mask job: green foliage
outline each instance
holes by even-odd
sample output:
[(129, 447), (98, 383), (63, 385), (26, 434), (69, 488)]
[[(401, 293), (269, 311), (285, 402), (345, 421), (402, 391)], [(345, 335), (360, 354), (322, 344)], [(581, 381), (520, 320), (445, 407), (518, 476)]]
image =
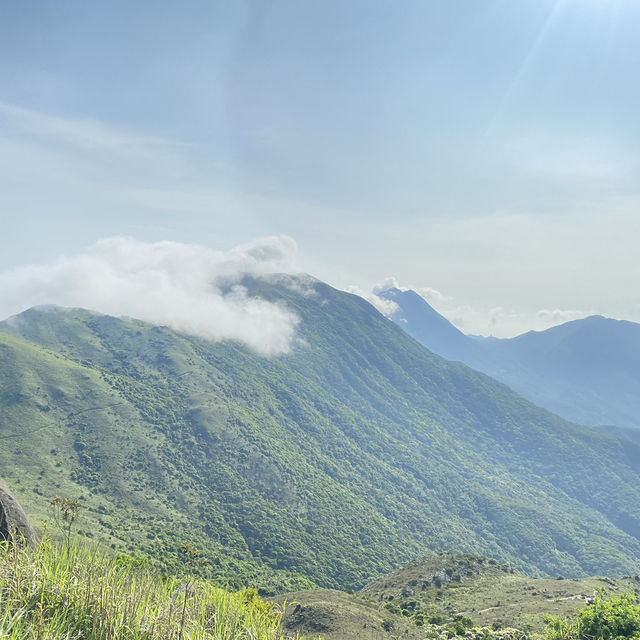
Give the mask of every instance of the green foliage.
[(584, 608), (571, 620), (555, 617), (549, 617), (547, 621), (546, 640), (620, 640), (632, 638), (636, 640), (640, 637), (640, 607), (635, 596), (629, 593), (624, 593), (608, 600), (604, 598), (603, 594), (599, 592), (591, 605)]
[[(384, 610), (404, 616), (417, 625), (442, 627), (460, 636), (461, 631), (459, 623), (466, 628), (489, 628), (493, 631), (517, 628), (527, 633), (543, 630), (545, 618), (558, 620), (561, 627), (568, 624), (564, 620), (585, 605), (589, 594), (599, 591), (607, 598), (615, 598), (626, 592), (632, 592), (637, 598), (640, 594), (640, 577), (611, 578), (585, 578), (560, 581), (548, 578), (532, 578), (514, 573), (510, 568), (485, 558), (468, 555), (441, 554), (424, 558), (390, 574), (381, 577), (361, 591), (362, 596), (378, 604)], [(445, 576), (440, 587), (436, 586), (434, 576)], [(460, 581), (454, 581), (453, 576), (460, 573)]]
[(390, 619), (386, 619), (382, 622), (381, 626), (384, 631), (393, 631), (394, 627), (394, 621)]
[(205, 581), (193, 580), (186, 585), (183, 581), (170, 577), (161, 578), (155, 574), (99, 552), (73, 545), (64, 552), (45, 542), (33, 552), (0, 544), (0, 637), (10, 640), (40, 639), (55, 640), (78, 638), (85, 640), (233, 640), (278, 640), (284, 637), (279, 629), (281, 616), (277, 608), (262, 601), (253, 590), (231, 593), (214, 587)]
[(405, 608), (399, 609), (375, 602), (363, 594), (353, 594), (332, 590), (313, 590), (288, 595), (295, 600), (289, 607), (283, 622), (284, 630), (293, 633), (304, 630), (321, 630), (325, 640), (396, 640), (400, 638), (407, 640), (446, 640), (457, 637), (472, 640), (527, 640), (530, 636), (530, 629), (523, 626), (516, 628), (506, 625), (495, 626), (479, 626), (468, 616), (448, 611), (448, 615), (428, 616), (419, 610), (419, 603), (412, 599), (404, 603)]
[[(124, 321), (79, 310), (28, 311), (0, 327), (0, 465), (6, 478), (34, 521), (46, 517), (48, 495), (77, 495), (82, 508), (77, 534), (130, 556), (143, 556), (168, 572), (194, 572), (222, 586), (239, 589), (253, 584), (262, 596), (314, 586), (360, 588), (374, 577), (428, 553), (444, 549), (487, 555), (533, 574), (627, 573), (640, 570), (640, 453), (616, 439), (566, 423), (538, 409), (487, 377), (432, 355), (360, 299), (316, 283), (304, 294), (286, 282), (246, 281), (249, 292), (284, 303), (300, 316), (299, 341), (290, 355), (265, 359), (232, 342), (213, 343), (135, 321)], [(179, 542), (191, 544), (207, 562), (187, 563)], [(436, 579), (444, 584), (464, 582), (464, 571), (453, 567), (453, 573)]]

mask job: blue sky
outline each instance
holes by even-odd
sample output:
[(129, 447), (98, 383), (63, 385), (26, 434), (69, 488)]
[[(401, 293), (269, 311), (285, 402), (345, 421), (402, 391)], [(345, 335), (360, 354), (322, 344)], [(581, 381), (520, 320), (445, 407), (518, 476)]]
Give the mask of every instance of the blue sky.
[(146, 243), (167, 240), (200, 244), (222, 252), (261, 236), (286, 234), (297, 241), (296, 266), (340, 287), (355, 286), (364, 292), (388, 276), (425, 292), (433, 304), (466, 330), (504, 335), (593, 312), (640, 321), (640, 289), (638, 285), (640, 102), (639, 4), (632, 0), (440, 0), (413, 2), (69, 2), (0, 2), (0, 175), (1, 271), (76, 254), (101, 238), (126, 234)]

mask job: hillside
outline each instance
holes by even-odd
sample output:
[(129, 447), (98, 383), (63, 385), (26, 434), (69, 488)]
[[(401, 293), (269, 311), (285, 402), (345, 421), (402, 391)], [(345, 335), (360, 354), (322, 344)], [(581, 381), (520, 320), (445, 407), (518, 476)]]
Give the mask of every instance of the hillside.
[(640, 444), (640, 429), (634, 428), (628, 428), (604, 425), (598, 427), (598, 429), (606, 433), (613, 435), (618, 438), (629, 440), (637, 444)]
[(179, 577), (159, 574), (139, 558), (105, 552), (90, 544), (59, 548), (46, 540), (35, 549), (0, 545), (0, 598), (3, 604), (0, 633), (6, 639), (83, 637), (88, 640), (188, 638), (206, 640), (238, 640), (245, 637), (260, 640), (391, 640), (401, 637), (408, 640), (441, 639), (460, 637), (488, 640), (539, 638), (546, 613), (569, 617), (590, 602), (596, 590), (608, 597), (625, 592), (639, 596), (640, 575), (626, 578), (536, 579), (520, 575), (492, 560), (476, 556), (447, 554), (426, 557), (375, 581), (357, 593), (320, 589), (285, 594), (264, 603), (252, 588), (233, 593), (213, 586), (208, 581), (192, 576)]
[(533, 575), (630, 574), (640, 569), (640, 448), (613, 436), (568, 423), (536, 407), (488, 377), (430, 353), (363, 300), (308, 279), (245, 280), (252, 293), (285, 304), (300, 316), (297, 347), (288, 355), (266, 359), (233, 342), (214, 343), (139, 322), (68, 309), (32, 309), (0, 325), (0, 425), (2, 473), (36, 524), (47, 517), (47, 505), (52, 495), (80, 496), (82, 517), (78, 525), (81, 535), (132, 553), (142, 552), (168, 568), (181, 565), (180, 543), (193, 543), (211, 563), (202, 572), (222, 584), (262, 586), (263, 593), (291, 591), (311, 586), (360, 588), (373, 578), (429, 552), (445, 550), (484, 554)]
[(560, 575), (553, 578), (532, 578), (518, 573), (494, 560), (470, 555), (445, 554), (421, 559), (391, 574), (381, 577), (364, 588), (359, 595), (380, 603), (391, 612), (404, 612), (405, 616), (444, 623), (460, 616), (471, 618), (476, 626), (497, 628), (506, 627), (539, 631), (544, 627), (544, 615), (567, 616), (592, 601), (596, 593), (601, 590), (606, 596), (629, 591), (640, 596), (640, 575), (617, 578), (593, 577), (568, 579)]
[(399, 308), (392, 318), (399, 326), (429, 349), (445, 358), (462, 362), (499, 380), (533, 402), (569, 420), (590, 426), (611, 425), (629, 428), (640, 428), (640, 324), (595, 316), (570, 322), (542, 331), (532, 331), (511, 339), (484, 339), (465, 335), (439, 314), (416, 292), (390, 289), (378, 295), (397, 303)]
[[(397, 324), (413, 337), (432, 351), (449, 360), (465, 362), (467, 365), (471, 362), (480, 363), (486, 358), (484, 348), (474, 342), (428, 304), (424, 298), (414, 291), (409, 290), (403, 291), (396, 288), (391, 288), (378, 293), (379, 297), (394, 302), (399, 307), (392, 317)], [(480, 369), (480, 366), (474, 367)]]
[(455, 636), (490, 639), (531, 637), (544, 629), (546, 615), (552, 615), (566, 618), (593, 601), (599, 591), (606, 599), (625, 592), (640, 596), (640, 576), (619, 578), (593, 577), (577, 579), (555, 578), (532, 578), (515, 573), (512, 569), (487, 558), (470, 555), (443, 554), (422, 558), (397, 571), (379, 578), (357, 593), (351, 594), (339, 591), (315, 590), (284, 595), (277, 598), (278, 602), (296, 602), (295, 606), (288, 606), (284, 621), (285, 629), (291, 632), (321, 633), (325, 640), (378, 640), (389, 637), (424, 638), (445, 638)]
[(622, 427), (640, 428), (640, 324), (596, 316), (561, 324), (542, 332), (530, 332), (508, 340), (495, 340), (485, 343), (485, 348), (502, 363), (500, 378), (521, 394), (528, 389), (527, 397), (557, 413), (577, 422), (594, 426), (612, 424)]

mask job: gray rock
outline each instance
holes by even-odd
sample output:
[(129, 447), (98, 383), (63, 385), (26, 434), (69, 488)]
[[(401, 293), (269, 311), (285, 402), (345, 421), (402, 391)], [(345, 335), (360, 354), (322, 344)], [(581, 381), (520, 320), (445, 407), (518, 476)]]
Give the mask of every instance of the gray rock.
[(0, 541), (7, 540), (14, 542), (26, 544), (33, 547), (37, 544), (39, 537), (29, 522), (27, 517), (23, 509), (11, 492), (4, 481), (0, 477)]

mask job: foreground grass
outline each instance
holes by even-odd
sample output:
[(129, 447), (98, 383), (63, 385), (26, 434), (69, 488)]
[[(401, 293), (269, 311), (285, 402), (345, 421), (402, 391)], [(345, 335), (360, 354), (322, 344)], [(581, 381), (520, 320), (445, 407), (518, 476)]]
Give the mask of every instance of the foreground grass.
[(62, 550), (45, 541), (34, 550), (14, 549), (5, 544), (0, 544), (0, 639), (16, 640), (286, 640), (280, 628), (281, 610), (261, 600), (253, 589), (231, 593), (199, 580), (184, 581), (174, 577), (161, 577), (126, 559), (109, 556), (100, 551), (77, 546)]

